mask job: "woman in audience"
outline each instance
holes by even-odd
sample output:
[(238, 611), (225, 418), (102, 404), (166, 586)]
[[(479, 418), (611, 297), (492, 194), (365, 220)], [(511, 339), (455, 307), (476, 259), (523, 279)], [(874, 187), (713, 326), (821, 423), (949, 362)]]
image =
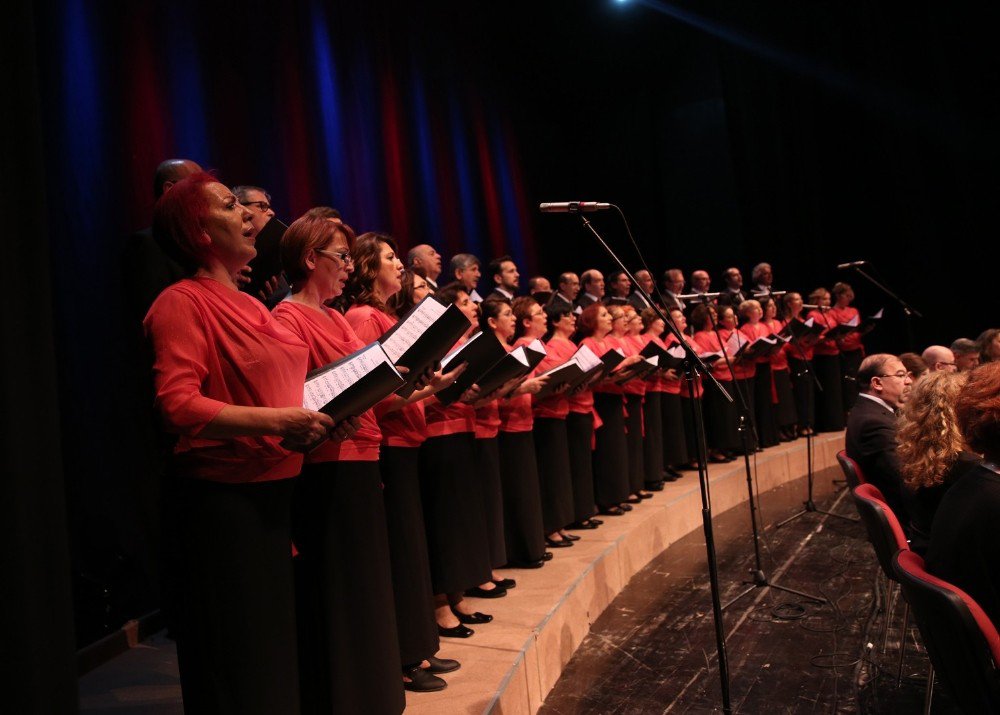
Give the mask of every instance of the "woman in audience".
[[(177, 183), (159, 199), (154, 209), (154, 231), (160, 239), (175, 246), (192, 275), (161, 292), (143, 322), (153, 350), (156, 403), (168, 430), (179, 435), (173, 462), (178, 518), (175, 527), (179, 550), (177, 647), (185, 708), (194, 712), (267, 713), (300, 711), (291, 540), (291, 504), (294, 479), (302, 467), (302, 450), (325, 439), (335, 427), (329, 416), (301, 408), (309, 349), (269, 315), (263, 304), (238, 290), (233, 276), (256, 255), (249, 213), (229, 190), (208, 173), (196, 173)], [(337, 436), (349, 437), (353, 426), (345, 425)]]
[(1000, 542), (996, 535), (997, 520), (1000, 513), (1000, 363), (994, 362), (979, 367), (969, 374), (968, 381), (959, 394), (955, 407), (959, 429), (970, 450), (983, 455), (985, 459), (952, 485), (942, 499), (934, 518), (926, 561), (928, 571), (964, 590), (979, 604), (994, 624), (1000, 623)]
[[(692, 321), (696, 330), (693, 340), (702, 356), (712, 355), (716, 358), (711, 364), (712, 375), (731, 393), (733, 392), (733, 374), (722, 354), (734, 323), (733, 312), (731, 306), (720, 306), (717, 315), (715, 306), (700, 304), (692, 311)], [(731, 455), (741, 450), (738, 431), (738, 415), (734, 402), (727, 401), (716, 389), (709, 389), (703, 397), (708, 462), (721, 463), (732, 461)], [(728, 327), (723, 327), (722, 320)], [(689, 449), (691, 440), (689, 436)]]
[[(378, 463), (381, 434), (371, 409), (360, 416), (358, 428), (352, 439), (325, 443), (310, 451), (296, 485), (293, 503), (293, 539), (299, 553), (297, 577), (303, 595), (297, 603), (303, 707), (309, 711), (350, 711), (399, 712), (405, 705), (399, 672), (400, 663), (381, 478)], [(341, 294), (353, 268), (350, 234), (346, 227), (324, 218), (305, 216), (291, 223), (279, 243), (283, 266), (292, 294), (274, 308), (274, 317), (309, 347), (309, 370), (316, 370), (365, 346), (343, 316), (325, 305)]]
[[(796, 438), (795, 432), (797, 417), (792, 389), (786, 344), (771, 356), (770, 363), (773, 386), (773, 397), (772, 401), (775, 422), (778, 429), (779, 441), (789, 441)], [(767, 296), (761, 301), (764, 312), (764, 317), (761, 322), (768, 328), (772, 335), (780, 335), (785, 327), (785, 322), (777, 318), (777, 304), (773, 296)]]
[(929, 371), (928, 366), (921, 356), (915, 353), (907, 352), (899, 355), (899, 358), (913, 381), (915, 382)]
[(910, 520), (911, 548), (923, 554), (927, 545), (935, 512), (945, 492), (980, 460), (978, 456), (968, 452), (957, 423), (954, 406), (967, 380), (968, 373), (932, 372), (913, 384), (908, 398), (902, 406), (899, 424), (897, 452), (902, 479), (912, 493), (909, 508)]
[[(840, 350), (836, 341), (820, 336), (819, 341), (814, 345), (812, 363), (816, 376), (822, 388), (815, 397), (816, 432), (844, 430), (845, 422), (842, 393), (842, 382), (840, 364)], [(809, 300), (818, 307), (810, 311), (807, 315), (828, 331), (838, 325), (837, 319), (829, 310), (831, 297), (829, 291), (821, 287), (814, 290), (809, 296)]]
[(1000, 360), (1000, 329), (996, 328), (992, 328), (984, 331), (977, 337), (976, 341), (980, 350), (980, 363), (992, 362)]
[[(857, 399), (859, 391), (856, 378), (857, 371), (864, 356), (864, 350), (860, 332), (854, 331), (838, 341), (841, 365), (843, 409), (845, 413), (853, 407)], [(832, 289), (834, 304), (829, 312), (840, 326), (851, 321), (861, 322), (857, 308), (851, 306), (855, 296), (851, 286), (844, 282), (836, 282)]]

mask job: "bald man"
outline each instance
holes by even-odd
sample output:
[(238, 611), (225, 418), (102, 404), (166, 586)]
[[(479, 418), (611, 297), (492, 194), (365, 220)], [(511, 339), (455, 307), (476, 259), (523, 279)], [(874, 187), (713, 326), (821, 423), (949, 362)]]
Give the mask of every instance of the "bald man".
[(937, 371), (954, 372), (958, 370), (955, 357), (950, 348), (938, 345), (932, 345), (925, 349), (921, 356), (931, 372)]
[(439, 252), (432, 246), (428, 244), (420, 244), (411, 248), (408, 254), (408, 261), (410, 269), (416, 274), (422, 276), (427, 282), (432, 291), (438, 291), (437, 280), (442, 271), (442, 258)]

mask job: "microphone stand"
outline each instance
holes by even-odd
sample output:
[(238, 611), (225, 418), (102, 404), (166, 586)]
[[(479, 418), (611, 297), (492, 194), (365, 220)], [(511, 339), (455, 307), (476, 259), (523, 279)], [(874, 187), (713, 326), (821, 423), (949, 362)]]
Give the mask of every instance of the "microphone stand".
[(739, 422), (738, 430), (741, 439), (748, 492), (755, 559), (755, 568), (750, 569), (751, 581), (743, 581), (748, 587), (725, 604), (722, 609), (726, 609), (756, 589), (770, 587), (793, 594), (823, 605), (827, 600), (770, 581), (764, 573), (760, 549), (760, 539), (750, 457), (750, 437), (752, 433), (757, 440), (756, 431), (746, 398), (736, 382), (735, 372), (726, 347), (722, 340), (718, 325), (709, 310), (708, 315), (731, 376), (738, 400)]
[[(707, 469), (707, 462), (704, 421), (699, 400), (694, 399), (696, 381), (699, 374), (706, 376), (729, 402), (733, 399), (712, 375), (704, 363), (686, 341), (684, 337), (645, 291), (624, 264), (583, 214), (576, 210), (584, 226), (590, 231), (619, 268), (624, 272), (640, 294), (649, 301), (650, 305), (685, 351), (683, 369), (691, 400), (691, 410), (696, 432), (698, 471), (702, 505), (703, 528), (705, 536), (709, 573), (721, 687), (723, 712), (727, 715), (731, 715), (730, 682), (721, 601), (717, 562), (712, 521), (711, 500)], [(663, 303), (662, 298), (654, 281), (654, 288)]]
[(867, 273), (859, 266), (851, 266), (851, 268), (877, 288), (900, 305), (904, 313), (907, 337), (907, 344), (908, 350), (912, 352), (914, 348), (914, 343), (912, 321), (912, 317), (923, 318), (922, 314), (911, 306), (899, 296)]
[[(807, 390), (806, 395), (806, 413), (805, 417), (806, 429), (807, 463), (807, 500), (803, 502), (804, 508), (798, 512), (776, 524), (774, 528), (779, 528), (808, 513), (817, 513), (842, 519), (854, 523), (856, 519), (820, 509), (815, 504), (813, 497), (814, 482), (813, 459), (813, 448), (812, 441), (814, 434), (812, 422), (809, 418), (812, 408), (812, 390)], [(811, 362), (806, 358), (804, 350), (797, 340), (791, 339), (792, 344), (798, 352), (800, 359), (805, 367), (804, 372), (796, 375), (797, 379), (803, 375), (810, 375), (817, 388), (822, 391), (822, 386), (811, 367)], [(794, 316), (789, 320), (796, 320)]]

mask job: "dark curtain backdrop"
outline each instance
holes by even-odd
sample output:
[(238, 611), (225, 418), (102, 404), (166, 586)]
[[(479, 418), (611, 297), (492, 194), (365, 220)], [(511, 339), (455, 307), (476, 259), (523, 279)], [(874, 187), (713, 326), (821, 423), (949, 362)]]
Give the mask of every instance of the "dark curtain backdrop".
[[(874, 3), (792, 2), (549, 0), (544, 2), (395, 4), (381, 2), (115, 3), (48, 0), (32, 4), (40, 45), (17, 54), (17, 80), (41, 97), (41, 121), (30, 125), (44, 147), (44, 160), (30, 164), (46, 187), (48, 238), (33, 248), (50, 254), (59, 405), (43, 414), (61, 422), (49, 444), (61, 444), (65, 471), (80, 643), (157, 604), (154, 549), (157, 493), (142, 457), (148, 401), (133, 388), (145, 375), (133, 352), (137, 320), (122, 296), (120, 250), (128, 233), (149, 224), (152, 168), (166, 156), (193, 157), (229, 183), (259, 183), (272, 192), (280, 217), (291, 219), (313, 204), (336, 204), (358, 230), (389, 229), (407, 246), (430, 240), (447, 256), (468, 249), (484, 258), (512, 252), (525, 274), (611, 266), (573, 216), (540, 216), (532, 207), (540, 201), (582, 199), (619, 203), (656, 274), (669, 267), (709, 269), (717, 288), (726, 265), (749, 269), (763, 259), (775, 265), (777, 287), (804, 291), (848, 277), (864, 313), (885, 307), (885, 318), (869, 347), (902, 351), (905, 334), (900, 310), (857, 277), (836, 271), (836, 263), (867, 258), (882, 278), (927, 316), (915, 323), (917, 347), (977, 334), (992, 323), (998, 143), (994, 10), (969, 3), (917, 3), (898, 9)], [(619, 219), (606, 212), (593, 221), (637, 268)], [(34, 272), (14, 271), (16, 299), (38, 289)], [(10, 138), (20, 151), (30, 151), (31, 131)], [(41, 461), (54, 468), (60, 451), (47, 448)], [(30, 367), (48, 376), (43, 351)], [(17, 235), (44, 235), (41, 223)], [(4, 343), (9, 360), (27, 358)]]

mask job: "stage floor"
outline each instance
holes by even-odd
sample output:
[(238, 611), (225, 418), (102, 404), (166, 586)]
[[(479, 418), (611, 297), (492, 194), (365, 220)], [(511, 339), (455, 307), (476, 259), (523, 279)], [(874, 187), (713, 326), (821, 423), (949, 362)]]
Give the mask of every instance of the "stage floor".
[[(586, 532), (573, 549), (556, 550), (556, 558), (540, 571), (509, 571), (520, 583), (507, 598), (475, 604), (497, 616), (467, 641), (442, 639), (441, 657), (459, 657), (464, 668), (446, 677), (450, 687), (441, 693), (407, 695), (408, 713), (449, 713), (559, 713), (722, 712), (696, 473), (689, 473), (623, 518), (607, 518), (601, 530)], [(886, 655), (881, 654), (881, 616), (876, 586), (877, 566), (860, 524), (811, 513), (778, 530), (769, 526), (799, 510), (806, 491), (804, 439), (759, 453), (756, 458), (763, 532), (761, 547), (763, 569), (771, 581), (830, 600), (820, 607), (774, 588), (756, 588), (725, 611), (733, 712), (919, 712), (926, 661), (910, 632), (903, 688), (895, 690), (895, 655), (898, 651), (901, 608), (897, 608)], [(181, 713), (174, 644), (160, 633), (81, 678), (81, 711), (95, 713)], [(739, 593), (754, 561), (743, 462), (711, 467), (714, 521), (724, 604)], [(832, 456), (842, 444), (842, 435), (823, 435), (816, 440), (816, 493), (819, 506), (853, 517), (854, 508), (845, 492), (832, 493)], [(935, 712), (949, 712), (940, 689), (935, 698)], [(872, 653), (864, 651), (866, 642), (877, 643)]]

